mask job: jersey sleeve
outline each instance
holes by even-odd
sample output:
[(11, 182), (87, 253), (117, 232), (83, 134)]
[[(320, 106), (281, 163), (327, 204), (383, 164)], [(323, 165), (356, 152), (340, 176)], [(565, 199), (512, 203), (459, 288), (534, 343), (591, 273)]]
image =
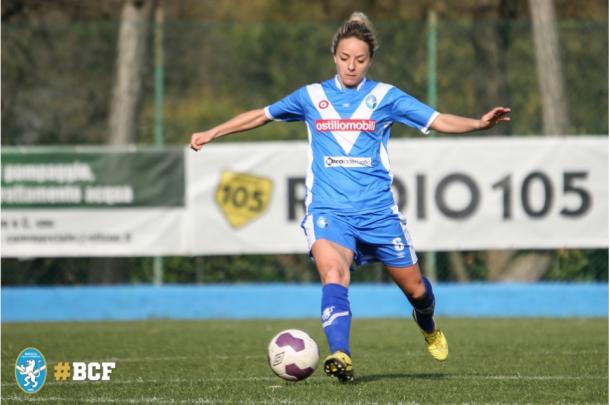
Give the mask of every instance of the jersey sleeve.
[(429, 106), (423, 103), (417, 99), (394, 87), (393, 92), (392, 115), (393, 120), (404, 124), (411, 127), (416, 128), (425, 134), (430, 133), (430, 126), (439, 113)]
[(278, 121), (301, 121), (305, 120), (305, 111), (302, 100), (302, 88), (295, 91), (284, 98), (264, 108), (267, 118)]

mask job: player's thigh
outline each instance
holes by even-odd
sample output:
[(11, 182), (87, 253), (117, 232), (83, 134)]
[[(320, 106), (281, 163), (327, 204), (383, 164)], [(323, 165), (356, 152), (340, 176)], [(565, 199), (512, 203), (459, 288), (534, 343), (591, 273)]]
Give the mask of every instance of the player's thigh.
[(375, 216), (360, 220), (358, 230), (358, 245), (364, 254), (372, 256), (386, 266), (398, 268), (404, 268), (412, 266), (416, 264), (418, 260), (413, 245), (412, 240), (406, 228), (406, 222), (403, 216), (396, 212), (390, 209)]
[(306, 235), (310, 251), (310, 255), (314, 258), (322, 283), (337, 283), (348, 286), (350, 277), (350, 269), (354, 255), (356, 243), (352, 224), (346, 219), (327, 212), (312, 211), (307, 214), (301, 225)]
[(326, 239), (319, 239), (312, 245), (311, 253), (314, 258), (315, 262), (322, 284), (336, 283), (348, 287), (350, 280), (350, 269), (354, 254), (354, 252), (346, 247)]

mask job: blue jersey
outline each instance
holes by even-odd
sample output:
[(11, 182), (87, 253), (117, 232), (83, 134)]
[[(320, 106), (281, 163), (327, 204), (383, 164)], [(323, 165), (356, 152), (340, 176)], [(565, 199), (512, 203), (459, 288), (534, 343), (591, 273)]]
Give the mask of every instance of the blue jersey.
[(388, 151), (388, 142), (393, 122), (399, 122), (418, 129), (424, 133), (429, 133), (429, 127), (438, 114), (435, 110), (395, 87), (387, 84), (365, 79), (358, 87), (353, 89), (343, 87), (337, 77), (324, 82), (304, 86), (281, 100), (264, 108), (268, 119), (283, 121), (306, 121), (309, 144), (306, 205), (308, 212), (318, 210), (339, 212), (345, 214), (364, 214), (386, 208), (395, 204), (391, 190), (392, 176)]

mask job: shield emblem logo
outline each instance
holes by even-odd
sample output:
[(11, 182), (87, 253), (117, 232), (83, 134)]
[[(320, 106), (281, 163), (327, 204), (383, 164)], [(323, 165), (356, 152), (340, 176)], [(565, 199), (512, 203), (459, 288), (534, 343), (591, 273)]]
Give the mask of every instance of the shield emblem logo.
[(227, 171), (222, 173), (215, 195), (215, 200), (230, 225), (235, 228), (240, 228), (260, 217), (267, 209), (271, 198), (273, 187), (273, 183), (271, 179), (266, 178), (243, 173), (229, 172)]
[(46, 361), (41, 352), (37, 348), (29, 347), (21, 351), (15, 364), (15, 375), (18, 386), (26, 393), (31, 394), (39, 392), (45, 384), (47, 372), (46, 369)]
[(372, 111), (377, 105), (377, 98), (372, 94), (371, 94), (366, 97), (365, 102), (368, 108), (370, 108)]

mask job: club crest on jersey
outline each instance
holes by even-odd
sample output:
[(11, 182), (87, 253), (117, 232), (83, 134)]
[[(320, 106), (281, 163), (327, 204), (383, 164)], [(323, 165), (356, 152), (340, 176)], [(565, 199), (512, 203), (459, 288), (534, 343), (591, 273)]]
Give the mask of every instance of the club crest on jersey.
[(316, 223), (319, 228), (324, 229), (328, 227), (328, 222), (326, 218), (322, 216), (320, 217), (319, 217)]
[(373, 108), (374, 110), (378, 103), (376, 96), (372, 94), (370, 94), (366, 97), (365, 102), (366, 106), (372, 110)]
[(329, 102), (326, 100), (322, 100), (318, 103), (318, 107), (321, 109), (325, 109), (329, 106)]

